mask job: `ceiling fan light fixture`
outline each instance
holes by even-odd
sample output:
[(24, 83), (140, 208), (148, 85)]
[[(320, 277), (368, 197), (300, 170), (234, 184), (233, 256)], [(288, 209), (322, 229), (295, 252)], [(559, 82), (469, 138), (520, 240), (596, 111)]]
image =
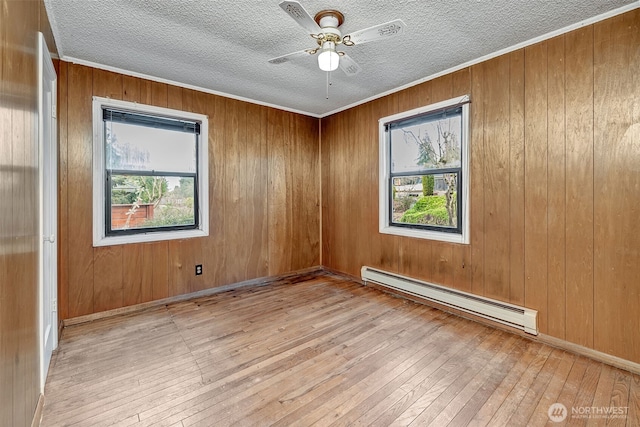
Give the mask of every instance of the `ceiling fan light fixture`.
[(322, 43), (322, 47), (319, 52), (318, 57), (318, 62), (319, 68), (323, 71), (333, 71), (337, 69), (339, 65), (339, 55), (336, 50), (334, 42), (330, 41), (326, 41)]

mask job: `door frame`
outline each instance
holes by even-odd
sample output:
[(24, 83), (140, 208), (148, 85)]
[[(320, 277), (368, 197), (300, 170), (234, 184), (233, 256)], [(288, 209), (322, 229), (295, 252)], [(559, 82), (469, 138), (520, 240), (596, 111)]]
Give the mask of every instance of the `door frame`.
[[(45, 332), (45, 304), (51, 304), (51, 330), (52, 350), (56, 350), (58, 343), (57, 272), (57, 246), (55, 242), (57, 235), (57, 106), (57, 75), (43, 34), (38, 32), (38, 156), (39, 196), (38, 271), (39, 316), (40, 390), (43, 394), (50, 361), (45, 356), (44, 336)], [(50, 271), (44, 272), (44, 243), (51, 244)], [(50, 301), (44, 301), (45, 295), (45, 273), (51, 280), (49, 292)], [(45, 101), (45, 83), (51, 87), (51, 100), (50, 104)], [(44, 236), (44, 229), (47, 222), (52, 225), (54, 232), (48, 236)], [(45, 134), (45, 126), (49, 126), (48, 139)], [(48, 173), (45, 177), (45, 168)], [(44, 217), (48, 212), (48, 218)]]

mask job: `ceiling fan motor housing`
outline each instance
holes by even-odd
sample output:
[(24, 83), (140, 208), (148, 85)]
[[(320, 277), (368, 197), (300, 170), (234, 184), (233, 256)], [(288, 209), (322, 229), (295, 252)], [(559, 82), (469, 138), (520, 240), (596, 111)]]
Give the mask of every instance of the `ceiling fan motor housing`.
[[(341, 43), (342, 37), (340, 30), (338, 28), (344, 22), (344, 18), (343, 14), (335, 10), (324, 10), (317, 13), (314, 19), (318, 24), (322, 30), (323, 37), (321, 39), (331, 41), (337, 44)], [(321, 43), (320, 37), (319, 39), (319, 45)]]

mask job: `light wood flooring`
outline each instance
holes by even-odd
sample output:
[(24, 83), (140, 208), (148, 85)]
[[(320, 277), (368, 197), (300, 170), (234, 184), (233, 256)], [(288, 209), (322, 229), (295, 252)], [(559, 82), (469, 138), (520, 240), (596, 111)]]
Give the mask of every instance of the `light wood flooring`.
[[(640, 377), (616, 368), (422, 305), (332, 275), (316, 275), (233, 291), (66, 328), (46, 384), (43, 426), (174, 426), (352, 426), (424, 426), (429, 425), (518, 426), (551, 424), (546, 412), (553, 402), (564, 403), (570, 415), (562, 424), (640, 426)], [(627, 407), (627, 415), (619, 418), (571, 418), (572, 408)]]

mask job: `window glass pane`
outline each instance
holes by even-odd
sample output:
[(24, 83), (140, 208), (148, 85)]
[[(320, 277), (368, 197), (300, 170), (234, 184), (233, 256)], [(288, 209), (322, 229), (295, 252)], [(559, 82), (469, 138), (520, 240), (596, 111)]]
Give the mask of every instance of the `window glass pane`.
[(106, 126), (106, 169), (196, 173), (196, 135), (178, 131), (107, 121)]
[(448, 228), (457, 228), (458, 224), (457, 209), (458, 173), (448, 173), (446, 174), (418, 175), (392, 178), (392, 196), (393, 200), (392, 215), (392, 223), (401, 224), (416, 224), (436, 226)]
[(113, 174), (111, 178), (111, 230), (118, 230), (195, 225), (195, 177), (157, 176), (120, 175)]
[(390, 127), (391, 157), (391, 173), (402, 172), (423, 171), (441, 168), (456, 168), (461, 166), (461, 151), (462, 131), (461, 108), (455, 110), (405, 121)]

